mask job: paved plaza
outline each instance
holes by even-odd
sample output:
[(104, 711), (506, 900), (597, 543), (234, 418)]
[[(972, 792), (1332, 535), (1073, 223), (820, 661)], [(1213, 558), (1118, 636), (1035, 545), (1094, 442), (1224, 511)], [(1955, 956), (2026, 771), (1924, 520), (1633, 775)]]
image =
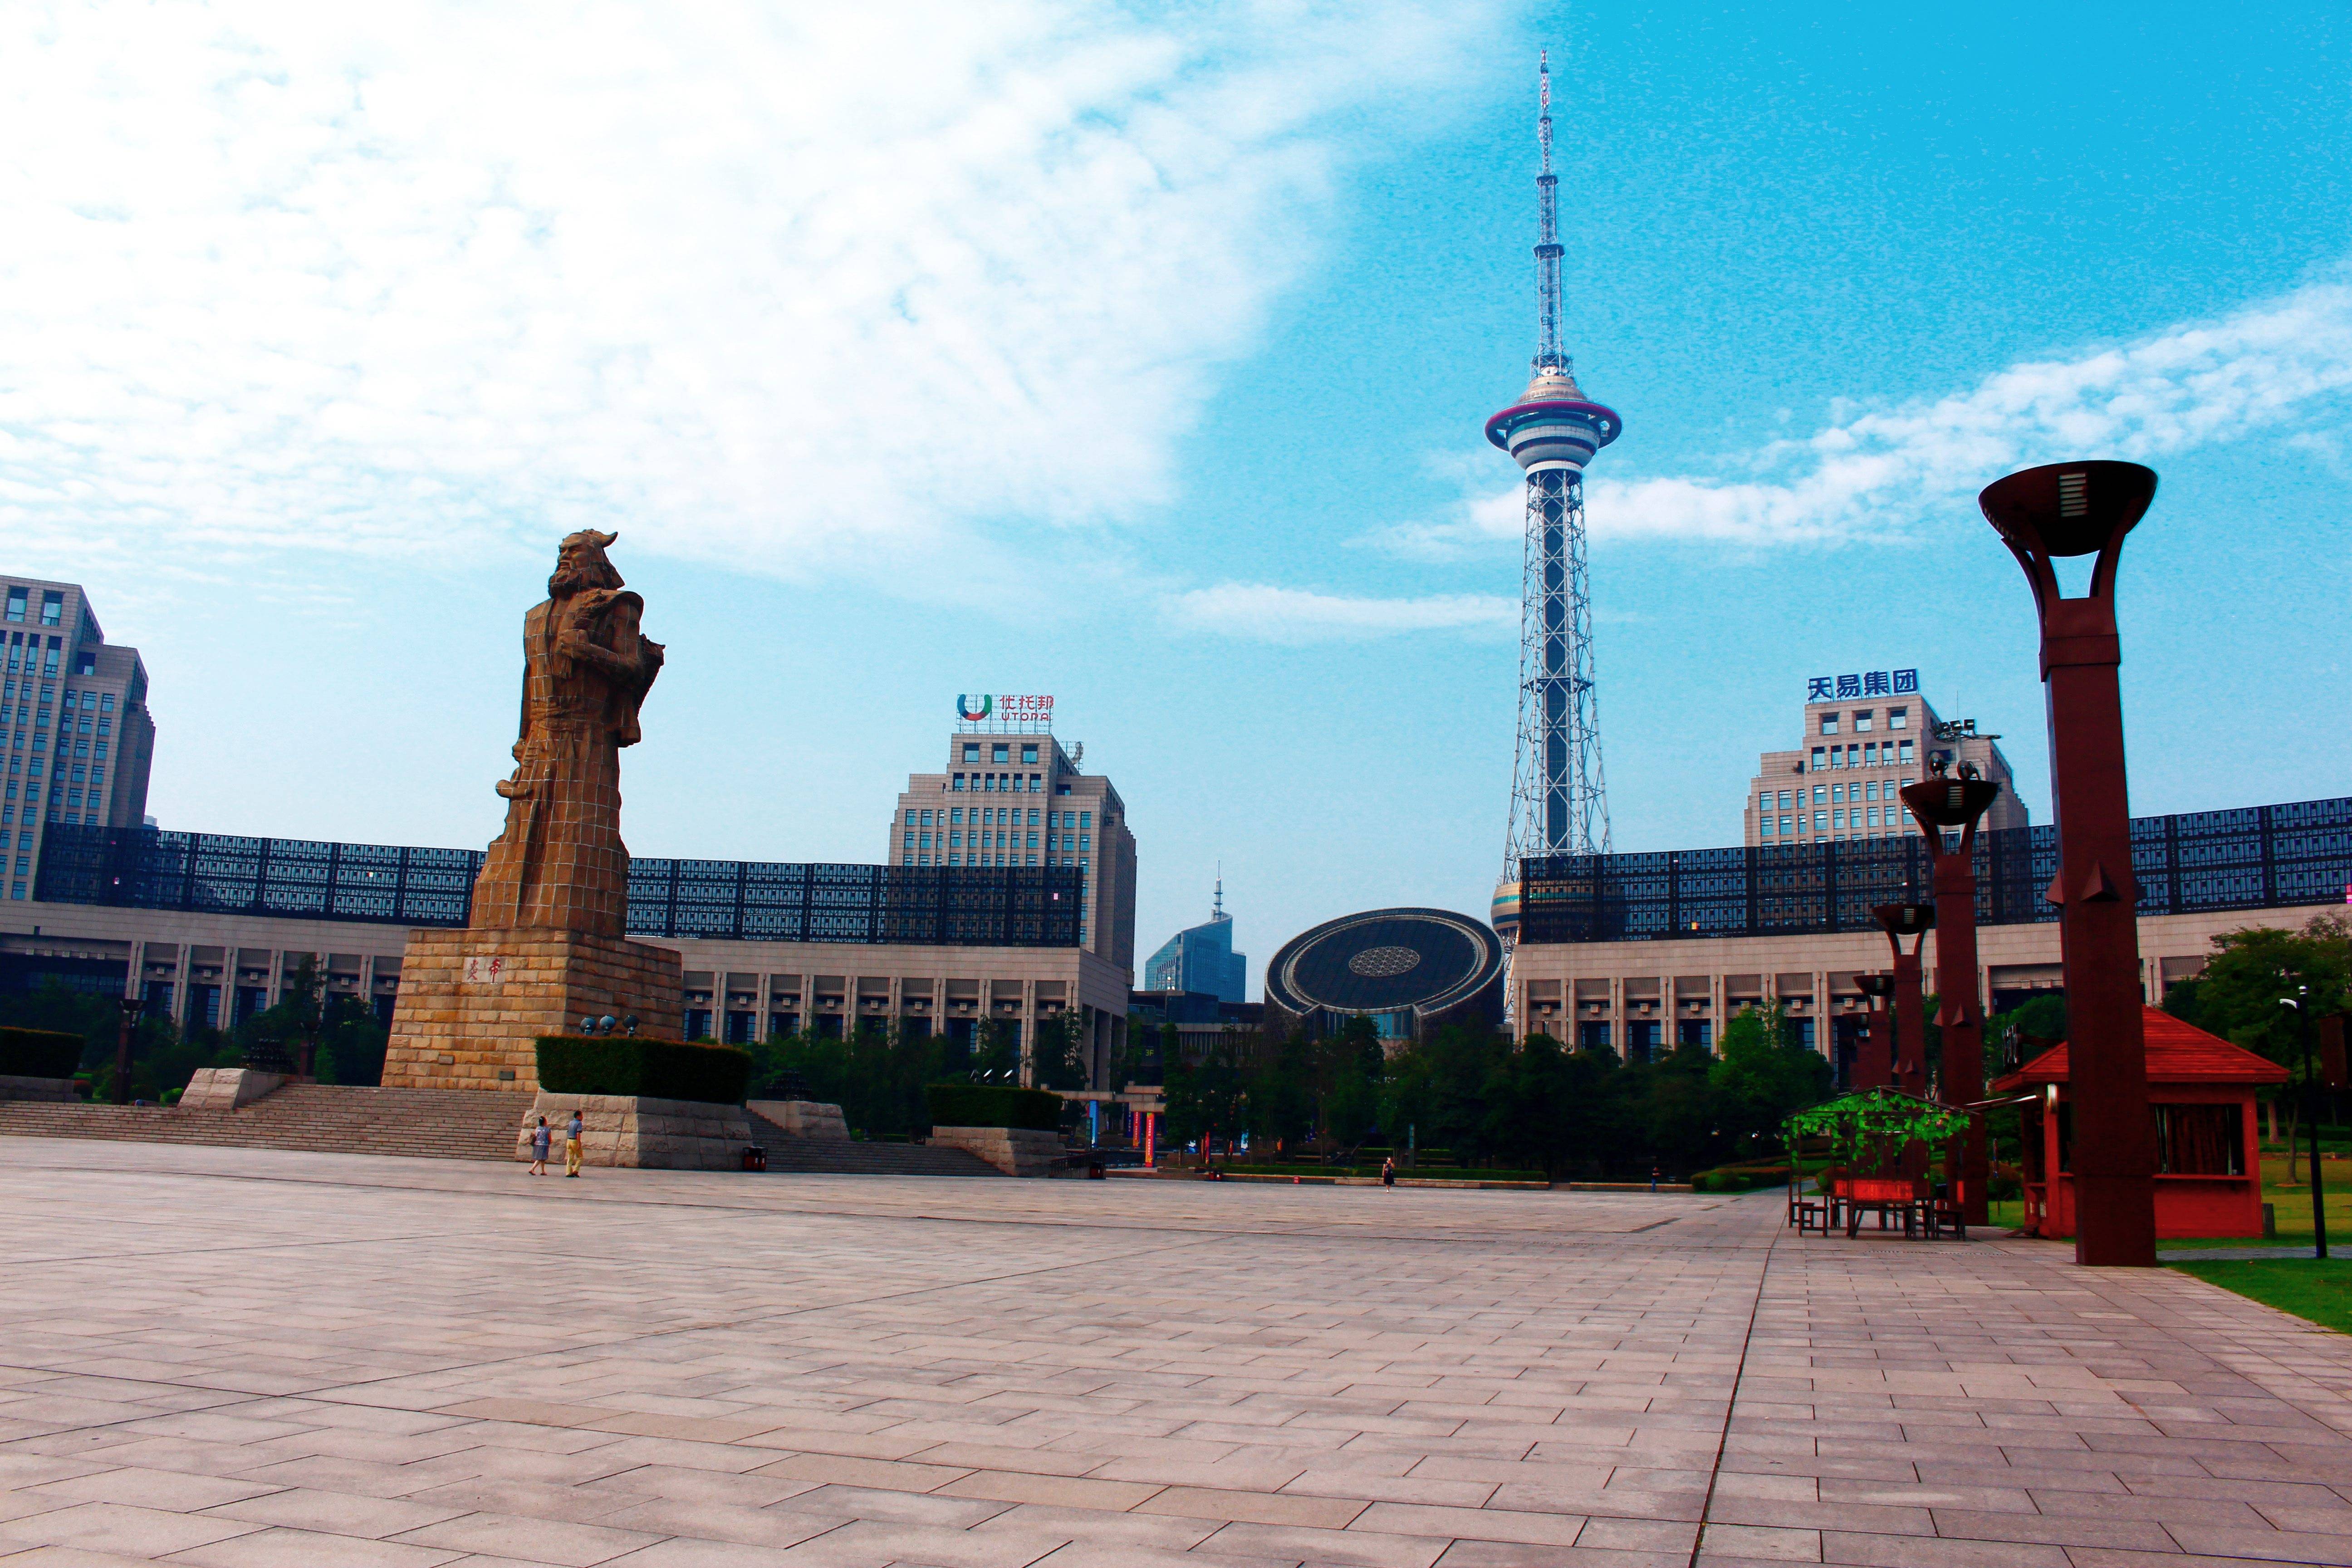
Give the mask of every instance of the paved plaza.
[(1789, 1236), (1780, 1197), (1310, 1188), (1140, 1181), (995, 1182), (603, 1171), (573, 1183), (486, 1163), (12, 1138), (0, 1141), (0, 1565), (173, 1563), (231, 1568), (835, 1565), (1350, 1564), (1483, 1568), (1811, 1562), (1984, 1568), (2352, 1561), (2352, 1342), (2169, 1271), (2081, 1271), (2053, 1244)]

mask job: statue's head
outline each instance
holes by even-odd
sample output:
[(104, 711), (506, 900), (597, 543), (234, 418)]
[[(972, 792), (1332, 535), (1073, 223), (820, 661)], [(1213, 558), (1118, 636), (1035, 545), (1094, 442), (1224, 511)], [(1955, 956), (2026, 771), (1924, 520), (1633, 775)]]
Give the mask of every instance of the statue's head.
[(604, 554), (605, 548), (617, 540), (617, 534), (584, 530), (571, 534), (562, 542), (556, 570), (549, 580), (548, 590), (551, 598), (564, 598), (590, 589), (620, 589), (625, 582)]

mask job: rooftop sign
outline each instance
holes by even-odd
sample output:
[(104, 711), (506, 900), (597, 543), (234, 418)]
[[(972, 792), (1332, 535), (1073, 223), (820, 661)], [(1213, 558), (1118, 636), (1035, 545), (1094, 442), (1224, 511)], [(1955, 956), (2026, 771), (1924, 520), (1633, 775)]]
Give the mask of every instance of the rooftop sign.
[(1915, 694), (1919, 690), (1916, 668), (1808, 678), (1807, 702), (1852, 700), (1881, 696)]
[(1055, 699), (1051, 695), (1028, 694), (959, 694), (955, 704), (961, 729), (1025, 731), (1050, 731)]

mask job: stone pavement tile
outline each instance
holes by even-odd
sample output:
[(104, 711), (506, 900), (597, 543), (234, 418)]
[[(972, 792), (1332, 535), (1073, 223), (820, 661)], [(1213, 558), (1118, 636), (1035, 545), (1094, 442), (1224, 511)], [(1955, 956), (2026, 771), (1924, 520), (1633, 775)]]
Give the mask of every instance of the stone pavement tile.
[(1589, 1521), (1576, 1542), (1580, 1547), (1632, 1551), (1690, 1551), (1699, 1531), (1696, 1522), (1594, 1517)]
[(1821, 1559), (1824, 1563), (1859, 1565), (1863, 1568), (2070, 1568), (2068, 1552), (2056, 1545), (1822, 1531)]
[(1874, 1533), (1928, 1536), (1938, 1533), (1929, 1510), (1920, 1507), (1895, 1507), (1841, 1501), (1815, 1501), (1727, 1496), (1719, 1489), (1708, 1512), (1710, 1529), (1717, 1521), (1745, 1525), (1817, 1531), (1827, 1528)]
[[(661, 1542), (610, 1561), (605, 1568), (796, 1568), (809, 1560), (782, 1550), (743, 1543), (679, 1537)], [(465, 1568), (478, 1560), (467, 1559), (450, 1568)]]
[(1369, 1506), (1357, 1500), (1216, 1489), (1192, 1487), (1169, 1487), (1137, 1506), (1137, 1511), (1271, 1525), (1318, 1527), (1335, 1531), (1344, 1527)]
[(2171, 1535), (2186, 1552), (2213, 1555), (2233, 1555), (2261, 1561), (2331, 1565), (2352, 1564), (2352, 1536), (2338, 1532), (2317, 1533), (2275, 1531), (2258, 1532), (2184, 1523), (2167, 1526)]
[(469, 1510), (315, 1489), (295, 1488), (207, 1508), (209, 1515), (253, 1523), (339, 1535), (383, 1538), (446, 1520)]
[(0, 1489), (26, 1488), (100, 1472), (108, 1466), (88, 1458), (63, 1458), (29, 1452), (0, 1449)]
[(1651, 1552), (1465, 1540), (1456, 1540), (1439, 1561), (1438, 1568), (1687, 1568), (1689, 1558), (1687, 1552)]
[(403, 1543), (522, 1557), (571, 1568), (588, 1568), (655, 1542), (655, 1534), (483, 1511), (408, 1531), (398, 1538)]
[(143, 1557), (135, 1558), (110, 1552), (94, 1552), (66, 1546), (38, 1546), (19, 1552), (12, 1550), (8, 1542), (0, 1542), (0, 1561), (13, 1568), (138, 1568), (154, 1560)]
[(858, 1565), (904, 1563), (923, 1564), (929, 1568), (1023, 1568), (1070, 1542), (1068, 1535), (1052, 1531), (1041, 1535), (954, 1530), (889, 1521), (859, 1519), (792, 1549), (788, 1560), (798, 1568), (848, 1568)]
[(1933, 1510), (1937, 1534), (1949, 1539), (1996, 1542), (2040, 1542), (2065, 1546), (2096, 1546), (2161, 1551), (2174, 1545), (2164, 1526), (2151, 1520), (2071, 1515), (2034, 1515), (1937, 1508)]
[(1726, 1557), (1771, 1563), (1818, 1563), (1822, 1561), (1822, 1535), (1818, 1530), (1781, 1528), (1709, 1521), (1702, 1534), (1698, 1562), (1713, 1563)]
[(979, 1499), (1106, 1511), (1126, 1511), (1163, 1490), (1151, 1484), (1054, 1476), (1042, 1476), (1016, 1471), (976, 1470), (936, 1489), (934, 1495)]
[(1124, 1543), (1157, 1551), (1181, 1552), (1195, 1546), (1221, 1529), (1225, 1521), (1174, 1516), (1105, 1512), (1038, 1504), (1020, 1504), (971, 1527), (974, 1532), (1008, 1531), (1032, 1536), (1065, 1534), (1076, 1542), (1098, 1545)]
[(759, 1465), (757, 1474), (791, 1479), (925, 1494), (972, 1472), (961, 1468), (824, 1455), (803, 1454)]
[(745, 1507), (763, 1507), (815, 1489), (820, 1483), (758, 1475), (742, 1475), (699, 1468), (647, 1465), (600, 1479), (593, 1485), (597, 1491), (683, 1501), (713, 1501)]
[(1019, 1470), (1044, 1475), (1084, 1476), (1109, 1462), (1108, 1455), (1066, 1453), (1045, 1449), (967, 1442), (943, 1442), (913, 1454), (893, 1457), (912, 1458), (923, 1464), (994, 1470)]
[(947, 1529), (967, 1529), (1016, 1506), (994, 1500), (949, 1498), (925, 1494), (826, 1484), (789, 1499), (792, 1510), (829, 1517), (899, 1522)]
[(704, 1501), (688, 1503), (664, 1500), (642, 1501), (605, 1517), (609, 1526), (658, 1535), (673, 1535), (748, 1544), (783, 1550), (846, 1524), (847, 1519), (772, 1508), (751, 1508)]
[(1403, 1535), (1482, 1540), (1540, 1545), (1567, 1546), (1574, 1544), (1587, 1521), (1583, 1517), (1571, 1514), (1526, 1512), (1504, 1509), (1467, 1508), (1375, 1502), (1349, 1523), (1349, 1529)]
[(35, 1491), (0, 1492), (0, 1522), (28, 1517), (77, 1505), (74, 1500)]
[(1237, 1521), (1220, 1530), (1204, 1543), (1206, 1550), (1248, 1556), (1288, 1557), (1333, 1568), (1430, 1568), (1451, 1544), (1450, 1539)]
[(1499, 1483), (1486, 1481), (1451, 1480), (1409, 1475), (1393, 1476), (1365, 1469), (1310, 1468), (1277, 1489), (1285, 1493), (1347, 1498), (1370, 1501), (1409, 1503), (1475, 1508), (1490, 1500)]
[(1032, 1564), (1030, 1568), (1302, 1568), (1300, 1558), (1238, 1556), (1199, 1550), (1179, 1552), (1120, 1542), (1071, 1541)]
[(85, 1502), (0, 1523), (0, 1545), (64, 1545), (134, 1556), (160, 1556), (253, 1531), (259, 1527), (247, 1523), (108, 1502)]
[(435, 1508), (449, 1518), (478, 1511), (509, 1513), (535, 1519), (582, 1524), (600, 1524), (607, 1516), (646, 1500), (638, 1495), (587, 1486), (478, 1477), (409, 1494), (408, 1501)]
[(475, 1479), (470, 1468), (453, 1471), (439, 1460), (410, 1466), (320, 1457), (272, 1463), (243, 1473), (249, 1479), (286, 1487), (302, 1487), (388, 1498), (404, 1497), (441, 1486)]
[(100, 1500), (185, 1513), (278, 1490), (273, 1485), (168, 1470), (126, 1467), (68, 1479), (47, 1482), (29, 1489), (33, 1493), (75, 1502)]
[(171, 1562), (194, 1564), (198, 1568), (440, 1568), (463, 1556), (462, 1552), (289, 1529), (272, 1528), (173, 1554)]

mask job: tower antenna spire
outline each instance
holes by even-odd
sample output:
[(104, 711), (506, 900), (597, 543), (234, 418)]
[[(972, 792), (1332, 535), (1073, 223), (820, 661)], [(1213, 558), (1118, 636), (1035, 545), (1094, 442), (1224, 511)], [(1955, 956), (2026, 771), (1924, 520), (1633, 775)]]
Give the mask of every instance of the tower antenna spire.
[(1557, 175), (1552, 168), (1553, 126), (1550, 110), (1551, 86), (1547, 48), (1539, 54), (1539, 109), (1537, 132), (1541, 161), (1538, 176), (1538, 241), (1536, 247), (1538, 302), (1538, 343), (1532, 367), (1538, 375), (1548, 370), (1566, 371), (1569, 363), (1560, 348), (1559, 321), (1561, 301), (1561, 260), (1564, 247), (1559, 242), (1557, 218)]
[(1217, 864), (1213, 906), (1213, 920), (1223, 919), (1222, 904), (1222, 865), (1220, 860)]

